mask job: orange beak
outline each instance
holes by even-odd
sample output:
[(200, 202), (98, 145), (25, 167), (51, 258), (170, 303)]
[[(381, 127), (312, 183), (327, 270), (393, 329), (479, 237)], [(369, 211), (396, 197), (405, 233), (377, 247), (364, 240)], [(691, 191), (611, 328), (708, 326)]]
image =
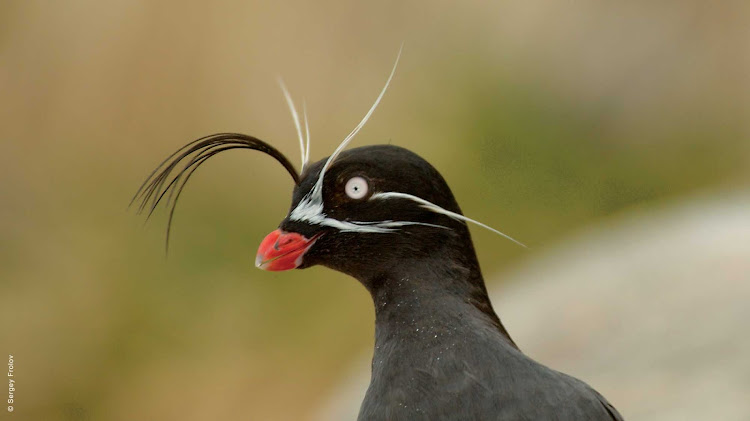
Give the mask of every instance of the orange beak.
[(269, 271), (281, 271), (290, 270), (298, 267), (302, 264), (303, 256), (312, 246), (319, 236), (315, 236), (309, 239), (297, 233), (292, 232), (288, 233), (281, 230), (277, 229), (266, 236), (260, 245), (257, 253), (255, 263), (258, 268)]

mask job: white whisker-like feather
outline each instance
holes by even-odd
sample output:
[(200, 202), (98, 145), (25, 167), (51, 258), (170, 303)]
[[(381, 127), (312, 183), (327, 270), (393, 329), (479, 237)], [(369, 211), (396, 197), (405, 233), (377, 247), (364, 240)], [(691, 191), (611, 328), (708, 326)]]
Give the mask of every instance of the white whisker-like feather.
[(301, 128), (299, 117), (295, 106), (291, 96), (288, 90), (281, 77), (279, 77), (278, 82), (283, 92), (286, 101), (293, 118), (299, 141), (300, 146), (302, 166), (304, 167), (306, 154), (304, 141)]
[(303, 161), (302, 168), (299, 172), (302, 173), (309, 162), (310, 150), (310, 133), (307, 114), (306, 101), (303, 100), (303, 114), (305, 129), (306, 139), (306, 143)]
[[(413, 221), (343, 221), (328, 217), (325, 213), (323, 207), (322, 186), (326, 171), (367, 122), (381, 101), (391, 82), (397, 68), (403, 48), (402, 44), (389, 76), (383, 88), (371, 107), (356, 127), (349, 133), (325, 162), (312, 189), (307, 193), (292, 211), (289, 216), (291, 220), (332, 227), (344, 232), (388, 233), (397, 231), (403, 226), (417, 225), (447, 229), (451, 229), (445, 226)], [(424, 199), (409, 194), (397, 192), (380, 192), (372, 195), (370, 200), (396, 199), (405, 199), (413, 201), (429, 211), (445, 215), (451, 218), (465, 223), (470, 222), (495, 233), (525, 248), (526, 245), (504, 233), (480, 222), (457, 213), (449, 211)], [(292, 99), (283, 81), (279, 77), (279, 82), (292, 115), (299, 138), (303, 171), (309, 161), (310, 145), (310, 134), (305, 100), (303, 102), (303, 113), (305, 133), (303, 137), (300, 121)]]
[(436, 228), (451, 229), (440, 225), (418, 222), (406, 221), (394, 221), (390, 220), (384, 221), (343, 221), (328, 217), (324, 217), (319, 223), (319, 225), (332, 227), (337, 229), (341, 232), (378, 233), (393, 233), (398, 231), (401, 227), (417, 225), (422, 226), (426, 226)]
[(360, 122), (345, 138), (328, 159), (325, 163), (320, 173), (319, 177), (315, 186), (315, 190), (321, 189), (325, 173), (332, 163), (362, 128), (369, 119), (379, 104), (388, 88), (391, 81), (394, 75), (403, 49), (403, 44), (399, 50), (399, 51), (391, 72), (387, 80), (385, 85), (369, 110)]
[(413, 201), (417, 203), (422, 207), (433, 212), (446, 215), (454, 219), (466, 222), (470, 222), (495, 233), (525, 248), (529, 248), (526, 245), (504, 233), (485, 224), (457, 213), (445, 209), (426, 200), (410, 194), (397, 192), (380, 192), (372, 195), (370, 200), (387, 199), (405, 199)]

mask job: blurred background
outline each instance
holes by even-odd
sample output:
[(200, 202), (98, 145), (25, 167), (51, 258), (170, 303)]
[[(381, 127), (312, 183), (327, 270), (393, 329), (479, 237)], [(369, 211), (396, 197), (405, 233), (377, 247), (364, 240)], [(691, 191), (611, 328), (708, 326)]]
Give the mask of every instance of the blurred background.
[[(287, 213), (293, 182), (279, 165), (258, 152), (232, 152), (211, 159), (192, 179), (175, 214), (169, 257), (164, 257), (165, 214), (159, 213), (147, 223), (126, 206), (142, 181), (161, 160), (188, 141), (214, 132), (235, 131), (254, 135), (275, 145), (297, 163), (299, 155), (294, 127), (275, 78), (282, 75), (298, 103), (307, 100), (314, 161), (327, 156), (367, 111), (383, 85), (402, 41), (404, 49), (399, 69), (381, 105), (352, 145), (391, 143), (416, 151), (443, 173), (466, 214), (502, 230), (531, 246), (527, 251), (486, 231), (473, 231), (480, 260), (500, 316), (521, 347), (548, 364), (582, 378), (604, 393), (628, 419), (654, 419), (664, 407), (712, 403), (697, 391), (729, 383), (734, 405), (725, 419), (748, 419), (747, 397), (750, 387), (746, 331), (750, 252), (750, 4), (745, 1), (513, 1), (259, 2), (253, 1), (173, 2), (65, 0), (0, 2), (0, 352), (14, 355), (17, 384), (15, 413), (2, 412), (2, 419), (44, 420), (221, 419), (278, 420), (350, 419), (336, 408), (360, 403), (344, 393), (372, 351), (374, 315), (369, 295), (356, 281), (321, 267), (287, 273), (263, 273), (252, 266), (259, 242)], [(696, 371), (691, 383), (654, 373), (682, 372), (701, 363), (712, 375), (708, 384)], [(704, 314), (725, 315), (711, 323), (695, 323)], [(630, 389), (617, 387), (624, 375), (631, 377)], [(686, 392), (671, 400), (658, 397), (679, 391)], [(645, 378), (651, 388), (636, 389)]]

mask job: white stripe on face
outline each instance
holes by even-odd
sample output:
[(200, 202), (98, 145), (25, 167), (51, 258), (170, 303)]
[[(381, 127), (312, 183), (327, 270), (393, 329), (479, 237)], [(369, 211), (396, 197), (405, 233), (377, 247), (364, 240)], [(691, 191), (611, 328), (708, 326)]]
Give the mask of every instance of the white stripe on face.
[(302, 199), (289, 215), (289, 219), (293, 221), (334, 228), (342, 232), (375, 233), (390, 233), (398, 231), (402, 226), (419, 225), (447, 229), (447, 227), (426, 223), (410, 221), (395, 221), (391, 220), (381, 221), (342, 221), (334, 218), (328, 217), (324, 211), (323, 203), (321, 194), (316, 194), (317, 183), (310, 192), (306, 195)]
[(445, 209), (437, 205), (419, 197), (405, 193), (395, 192), (381, 192), (373, 194), (370, 198), (370, 200), (387, 199), (406, 199), (417, 203), (423, 208), (436, 213), (445, 215), (457, 220), (463, 221), (464, 223), (469, 222), (473, 223), (481, 227), (491, 231), (525, 248), (529, 248), (526, 245), (502, 232), (491, 227), (485, 224), (457, 213)]
[[(289, 219), (294, 221), (335, 228), (342, 232), (379, 233), (394, 233), (404, 226), (418, 225), (446, 229), (451, 229), (445, 226), (413, 221), (395, 221), (391, 220), (381, 221), (343, 221), (328, 217), (324, 212), (322, 197), (319, 190), (316, 195), (317, 183), (313, 188), (300, 202), (290, 214)], [(465, 223), (470, 222), (495, 233), (527, 249), (526, 245), (502, 232), (480, 222), (462, 215), (445, 209), (429, 201), (410, 194), (398, 192), (379, 192), (372, 195), (369, 200), (405, 199), (415, 202), (425, 209), (435, 213), (442, 214)]]

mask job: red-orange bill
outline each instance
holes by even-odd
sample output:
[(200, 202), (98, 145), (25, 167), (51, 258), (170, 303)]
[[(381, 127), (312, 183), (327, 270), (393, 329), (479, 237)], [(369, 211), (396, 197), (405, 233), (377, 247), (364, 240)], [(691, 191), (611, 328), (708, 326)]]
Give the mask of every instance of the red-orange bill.
[(266, 236), (260, 245), (257, 253), (255, 263), (258, 268), (269, 271), (283, 271), (293, 269), (298, 267), (302, 264), (303, 256), (315, 242), (318, 236), (309, 239), (299, 233), (287, 232), (277, 229)]

